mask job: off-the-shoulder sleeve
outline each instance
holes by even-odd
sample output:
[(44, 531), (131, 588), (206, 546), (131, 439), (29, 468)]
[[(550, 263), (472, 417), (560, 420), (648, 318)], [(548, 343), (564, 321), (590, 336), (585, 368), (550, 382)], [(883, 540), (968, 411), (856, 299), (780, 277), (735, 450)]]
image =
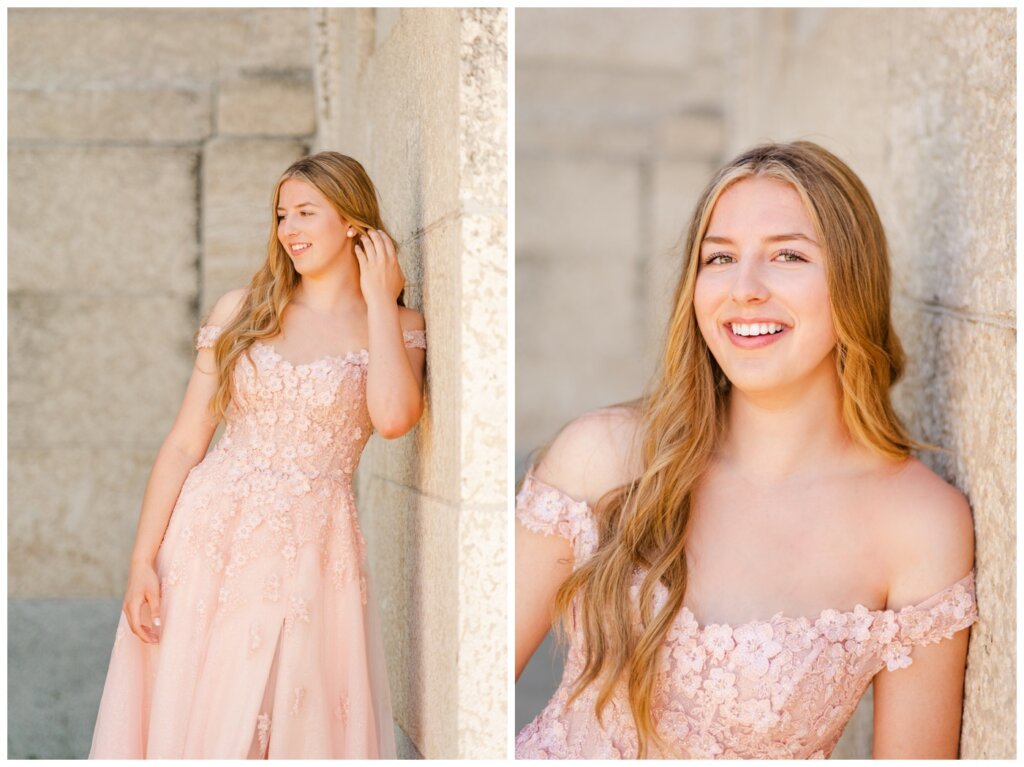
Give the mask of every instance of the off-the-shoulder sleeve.
[(531, 472), (526, 475), (516, 499), (516, 517), (523, 526), (530, 530), (547, 535), (554, 535), (568, 539), (573, 547), (576, 567), (591, 556), (597, 548), (598, 534), (593, 512), (586, 502), (575, 500), (560, 490), (538, 480)]
[(426, 349), (426, 330), (407, 330), (403, 332), (403, 337), (404, 343), (407, 348), (417, 348)]
[(196, 337), (195, 344), (197, 350), (205, 348), (212, 348), (215, 342), (221, 333), (223, 327), (215, 325), (205, 325), (200, 328)]
[(938, 642), (969, 626), (978, 620), (975, 589), (975, 574), (973, 570), (968, 575), (947, 588), (918, 604), (905, 607), (898, 611), (886, 611), (891, 620), (888, 628), (892, 638), (883, 647), (882, 659), (888, 669), (892, 671), (909, 666), (912, 662), (911, 654), (913, 647)]

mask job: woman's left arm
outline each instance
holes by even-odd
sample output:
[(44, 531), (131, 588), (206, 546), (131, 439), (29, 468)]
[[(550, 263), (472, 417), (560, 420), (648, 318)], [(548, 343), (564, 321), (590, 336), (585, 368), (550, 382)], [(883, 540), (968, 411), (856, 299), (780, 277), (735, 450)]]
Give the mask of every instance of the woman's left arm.
[[(933, 637), (938, 642), (914, 645), (903, 666), (891, 671), (884, 667), (874, 678), (874, 724), (873, 757), (880, 759), (905, 758), (957, 758), (961, 725), (965, 671), (969, 628), (962, 628), (949, 638)], [(971, 571), (973, 564), (973, 527), (970, 509), (964, 496), (943, 482), (941, 488), (926, 480), (931, 487), (916, 495), (917, 503), (893, 515), (890, 531), (896, 560), (890, 580), (888, 607), (895, 609), (915, 604), (955, 583)]]
[(355, 249), (360, 268), (360, 282), (368, 313), (369, 358), (367, 377), (367, 404), (372, 424), (381, 437), (392, 439), (407, 433), (418, 421), (423, 411), (423, 372), (425, 361), (425, 350), (417, 348), (406, 348), (403, 335), (404, 330), (422, 330), (424, 326), (422, 314), (397, 305), (397, 299), (404, 285), (404, 279), (393, 244), (385, 233), (370, 229), (360, 240)]

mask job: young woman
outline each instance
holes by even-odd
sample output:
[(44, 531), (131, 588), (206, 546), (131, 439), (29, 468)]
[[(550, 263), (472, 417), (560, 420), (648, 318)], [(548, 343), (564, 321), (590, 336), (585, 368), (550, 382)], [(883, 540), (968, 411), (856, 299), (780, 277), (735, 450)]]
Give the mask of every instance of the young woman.
[(557, 616), (569, 645), (564, 679), (549, 705), (516, 739), (519, 758), (812, 758), (829, 756), (866, 686), (874, 680), (875, 757), (956, 757), (968, 630), (975, 619), (972, 518), (964, 497), (909, 454), (914, 446), (890, 406), (889, 391), (903, 369), (903, 352), (890, 323), (888, 252), (882, 225), (867, 190), (847, 165), (814, 143), (755, 147), (721, 169), (700, 198), (688, 234), (683, 275), (676, 292), (661, 373), (649, 396), (637, 403), (591, 412), (568, 425), (526, 476), (517, 499), (517, 676)]
[[(387, 682), (366, 581), (364, 549), (352, 493), (352, 474), (372, 430), (390, 439), (409, 431), (421, 416), (425, 337), (421, 315), (400, 305), (404, 280), (392, 241), (381, 220), (375, 187), (358, 161), (331, 151), (294, 162), (276, 185), (267, 260), (246, 288), (229, 292), (218, 301), (196, 339), (198, 355), (179, 415), (157, 458), (144, 497), (129, 579), (93, 740), (90, 758), (393, 758), (394, 748)], [(205, 453), (220, 419), (226, 419), (226, 431), (209, 455)]]

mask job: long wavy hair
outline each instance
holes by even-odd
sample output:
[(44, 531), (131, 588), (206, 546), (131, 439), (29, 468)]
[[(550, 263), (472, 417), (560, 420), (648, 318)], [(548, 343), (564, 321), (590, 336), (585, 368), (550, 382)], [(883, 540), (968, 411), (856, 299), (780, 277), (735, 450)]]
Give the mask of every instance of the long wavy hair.
[[(901, 461), (919, 444), (909, 438), (890, 404), (889, 390), (902, 374), (905, 356), (890, 321), (890, 266), (885, 232), (867, 189), (849, 167), (831, 153), (812, 142), (760, 145), (738, 156), (718, 171), (699, 198), (687, 233), (682, 276), (676, 290), (660, 369), (648, 394), (639, 403), (639, 474), (635, 480), (606, 494), (596, 505), (599, 534), (598, 550), (563, 583), (555, 599), (563, 638), (575, 619), (584, 639), (585, 664), (570, 696), (574, 700), (590, 685), (597, 684), (596, 709), (598, 720), (619, 685), (625, 683), (638, 737), (638, 758), (645, 757), (652, 742), (664, 751), (666, 743), (657, 731), (651, 707), (660, 648), (682, 604), (687, 586), (686, 542), (695, 489), (723, 435), (730, 385), (699, 331), (693, 303), (701, 243), (713, 209), (722, 192), (740, 180), (756, 176), (773, 178), (790, 184), (799, 193), (824, 248), (828, 290), (838, 340), (833, 354), (841, 387), (843, 420), (852, 437), (884, 457)], [(635, 569), (644, 573), (636, 603), (629, 597)], [(655, 611), (655, 588), (660, 582), (667, 591), (667, 601)]]
[[(283, 313), (301, 279), (284, 247), (279, 240), (277, 211), (281, 186), (286, 180), (294, 178), (307, 182), (323, 194), (345, 221), (361, 235), (369, 228), (383, 231), (394, 240), (381, 219), (377, 190), (362, 165), (351, 157), (332, 151), (324, 151), (298, 160), (288, 167), (275, 185), (270, 211), (271, 217), (266, 260), (252, 278), (240, 308), (223, 329), (214, 346), (214, 350), (219, 377), (219, 386), (209, 405), (210, 412), (219, 419), (224, 419), (231, 399), (231, 384), (234, 368), (243, 353), (247, 354), (255, 341), (276, 336), (280, 332)], [(397, 303), (405, 305), (401, 294)]]

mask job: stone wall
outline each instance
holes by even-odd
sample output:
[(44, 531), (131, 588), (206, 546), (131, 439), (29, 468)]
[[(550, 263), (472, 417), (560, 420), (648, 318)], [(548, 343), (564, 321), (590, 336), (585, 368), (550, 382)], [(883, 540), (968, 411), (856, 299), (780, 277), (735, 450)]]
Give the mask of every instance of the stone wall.
[[(150, 465), (174, 418), (192, 365), (191, 335), (215, 299), (228, 288), (244, 285), (265, 256), (273, 185), (283, 168), (306, 151), (315, 129), (307, 13), (284, 10), (13, 10), (9, 26), (10, 544), (9, 592), (12, 597), (113, 596), (122, 593), (140, 500)], [(283, 120), (278, 104), (290, 105)]]
[[(889, 234), (895, 276), (894, 317), (910, 361), (905, 381), (896, 390), (897, 407), (915, 435), (949, 450), (921, 457), (968, 495), (975, 513), (980, 622), (972, 631), (966, 683), (962, 757), (1007, 758), (1015, 754), (1015, 398), (1015, 19), (1014, 10), (819, 10), (795, 9), (612, 11), (530, 10), (517, 13), (517, 464), (582, 409), (639, 395), (651, 370), (678, 261), (677, 246), (696, 198), (714, 166), (758, 141), (806, 138), (823, 144), (848, 162), (871, 190)], [(834, 757), (870, 756), (871, 696), (866, 697)], [(685, 156), (662, 158), (665, 145)], [(521, 711), (517, 694), (517, 720), (536, 712)]]
[(84, 757), (88, 749), (123, 592), (142, 494), (152, 462), (175, 417), (192, 365), (191, 335), (212, 303), (224, 290), (244, 284), (265, 256), (272, 185), (289, 162), (306, 153), (316, 130), (307, 10), (12, 9), (8, 15), (9, 255), (9, 524), (9, 756)]
[(430, 758), (500, 758), (506, 754), (506, 548), (507, 544), (506, 339), (506, 18), (503, 9), (423, 10), (330, 9), (314, 12), (317, 37), (318, 148), (333, 148), (360, 158), (382, 192), (385, 217), (400, 243), (400, 257), (408, 279), (407, 304), (424, 310), (428, 334), (427, 412), (414, 434), (395, 444), (371, 443), (359, 468), (359, 500), (382, 610), (396, 720), (408, 737), (405, 750)]

